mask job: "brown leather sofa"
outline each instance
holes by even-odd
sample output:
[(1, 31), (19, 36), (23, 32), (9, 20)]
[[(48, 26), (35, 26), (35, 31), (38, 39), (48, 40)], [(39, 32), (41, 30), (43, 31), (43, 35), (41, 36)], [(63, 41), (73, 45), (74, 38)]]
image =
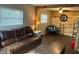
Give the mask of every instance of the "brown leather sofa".
[(41, 44), (41, 36), (37, 37), (39, 36), (35, 36), (33, 30), (32, 31), (31, 27), (22, 27), (24, 28), (17, 29), (6, 31), (0, 31), (0, 45), (2, 48), (0, 48), (1, 49), (3, 49), (5, 52), (6, 53), (18, 54), (21, 53), (26, 53), (36, 47)]

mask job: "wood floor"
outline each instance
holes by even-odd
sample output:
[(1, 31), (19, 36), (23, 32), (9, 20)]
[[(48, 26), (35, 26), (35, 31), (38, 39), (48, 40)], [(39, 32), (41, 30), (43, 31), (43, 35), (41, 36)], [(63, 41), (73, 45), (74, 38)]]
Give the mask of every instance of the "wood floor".
[(62, 47), (60, 47), (61, 49), (64, 45), (65, 47), (65, 54), (75, 54), (75, 52), (71, 47), (71, 43), (72, 37), (61, 35), (44, 35), (42, 39), (42, 43), (40, 47), (36, 48), (35, 50), (42, 54), (53, 54), (54, 53), (53, 48), (54, 48), (52, 44), (58, 42), (60, 46), (61, 44)]

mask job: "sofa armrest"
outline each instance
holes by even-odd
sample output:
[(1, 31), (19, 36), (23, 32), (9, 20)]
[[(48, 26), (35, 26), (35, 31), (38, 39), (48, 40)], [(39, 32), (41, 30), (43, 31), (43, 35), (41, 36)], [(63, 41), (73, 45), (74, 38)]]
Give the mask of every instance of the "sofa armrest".
[(4, 47), (0, 49), (0, 54), (7, 54), (7, 49), (8, 51), (7, 47)]
[(1, 36), (0, 38), (0, 48), (4, 47), (2, 45)]

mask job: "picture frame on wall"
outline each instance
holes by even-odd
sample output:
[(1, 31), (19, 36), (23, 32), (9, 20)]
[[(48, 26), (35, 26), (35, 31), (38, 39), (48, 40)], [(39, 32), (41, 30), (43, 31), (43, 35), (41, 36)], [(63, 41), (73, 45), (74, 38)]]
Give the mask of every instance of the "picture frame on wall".
[(66, 14), (62, 14), (60, 17), (60, 21), (62, 22), (66, 22), (68, 20), (68, 16)]

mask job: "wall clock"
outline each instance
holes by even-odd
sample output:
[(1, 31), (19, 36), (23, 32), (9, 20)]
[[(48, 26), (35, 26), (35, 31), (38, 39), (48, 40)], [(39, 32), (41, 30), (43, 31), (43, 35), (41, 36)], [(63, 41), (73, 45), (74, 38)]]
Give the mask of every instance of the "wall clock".
[(66, 22), (68, 18), (66, 14), (62, 14), (60, 17), (60, 21), (65, 22)]

